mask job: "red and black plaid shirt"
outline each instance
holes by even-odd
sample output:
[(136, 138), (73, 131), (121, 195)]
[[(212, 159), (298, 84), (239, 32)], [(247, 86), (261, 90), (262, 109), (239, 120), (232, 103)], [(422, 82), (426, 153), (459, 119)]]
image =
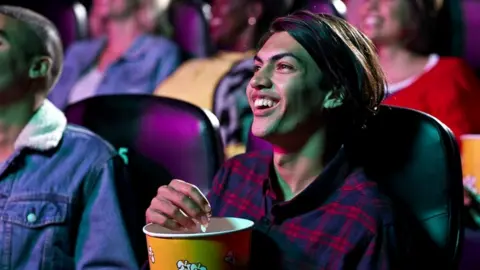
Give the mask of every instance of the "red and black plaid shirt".
[(272, 152), (254, 152), (238, 156), (227, 161), (217, 175), (208, 198), (212, 206), (214, 216), (225, 216), (246, 218), (256, 222), (252, 239), (252, 256), (251, 269), (294, 269), (298, 270), (317, 269), (391, 269), (390, 251), (394, 249), (394, 240), (392, 212), (389, 202), (379, 191), (375, 183), (367, 179), (362, 170), (357, 168), (351, 168), (342, 149), (314, 182), (292, 200), (285, 202), (278, 200), (272, 185)]

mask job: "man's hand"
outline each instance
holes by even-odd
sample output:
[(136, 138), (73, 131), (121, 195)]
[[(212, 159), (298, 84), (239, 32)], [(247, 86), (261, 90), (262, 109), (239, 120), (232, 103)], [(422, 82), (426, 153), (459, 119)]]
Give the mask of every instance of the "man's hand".
[(146, 213), (147, 218), (147, 222), (155, 223), (172, 230), (188, 230), (196, 228), (196, 222), (199, 222), (203, 225), (207, 225), (211, 216), (211, 208), (209, 203), (206, 198), (197, 187), (184, 181), (175, 179), (170, 182), (169, 185), (162, 186), (158, 189), (156, 197), (152, 200), (151, 204)]

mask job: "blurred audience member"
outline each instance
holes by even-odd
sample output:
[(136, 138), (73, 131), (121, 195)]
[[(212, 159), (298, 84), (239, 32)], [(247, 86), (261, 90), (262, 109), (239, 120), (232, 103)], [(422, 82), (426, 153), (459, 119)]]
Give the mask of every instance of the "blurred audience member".
[[(214, 44), (218, 50), (217, 54), (205, 59), (194, 59), (185, 63), (170, 77), (155, 90), (156, 95), (181, 99), (203, 108), (211, 110), (213, 106), (214, 94), (217, 85), (221, 77), (228, 73), (235, 64), (246, 59), (253, 70), (253, 49), (259, 38), (268, 28), (271, 21), (276, 17), (284, 14), (288, 9), (287, 5), (292, 0), (212, 0), (212, 18), (210, 22), (210, 33)], [(249, 73), (249, 79), (253, 73)]]
[[(168, 20), (167, 10), (169, 1), (148, 0), (142, 0), (142, 4), (135, 14), (139, 23), (144, 29), (146, 31), (150, 33), (167, 37), (171, 37), (173, 30), (172, 26)], [(94, 8), (91, 11), (89, 18), (89, 27), (90, 37), (96, 38), (107, 34), (105, 26), (108, 20), (108, 13), (96, 12), (99, 10)]]
[[(178, 67), (180, 60), (180, 52), (177, 46), (165, 38), (148, 34), (153, 25), (146, 25), (145, 15), (153, 18), (147, 10), (154, 8), (152, 0), (94, 0), (92, 11), (92, 25), (91, 29), (94, 39), (78, 42), (72, 45), (66, 53), (64, 71), (58, 83), (48, 98), (62, 110), (69, 104), (74, 103), (95, 95), (101, 95), (131, 93), (146, 94), (153, 93), (155, 87), (167, 77)], [(96, 38), (95, 35), (103, 35)]]
[(106, 34), (105, 25), (107, 21), (107, 17), (106, 14), (99, 13), (97, 8), (92, 8), (89, 15), (88, 19), (88, 23), (89, 31), (90, 38), (98, 38), (105, 34)]
[(362, 30), (373, 41), (377, 47), (382, 67), (386, 73), (388, 82), (388, 96), (383, 104), (402, 106), (415, 109), (431, 114), (450, 127), (457, 137), (463, 134), (480, 132), (480, 83), (474, 73), (463, 60), (451, 57), (440, 57), (431, 51), (433, 37), (429, 34), (435, 32), (436, 16), (440, 2), (433, 0), (391, 0), (387, 1), (375, 0), (364, 0), (360, 3), (356, 0), (352, 0), (348, 11), (349, 20)]
[(160, 36), (171, 38), (174, 30), (169, 20), (168, 15), (168, 9), (171, 0), (166, 1), (164, 0), (142, 0), (147, 3), (145, 3), (142, 8), (139, 9), (137, 13), (137, 17), (141, 25), (149, 32), (156, 35), (162, 35)]

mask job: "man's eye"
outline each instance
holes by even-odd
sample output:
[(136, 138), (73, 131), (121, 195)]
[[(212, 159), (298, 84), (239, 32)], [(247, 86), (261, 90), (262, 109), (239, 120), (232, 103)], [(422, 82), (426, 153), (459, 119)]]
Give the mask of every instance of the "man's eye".
[(259, 71), (261, 67), (258, 65), (254, 65), (254, 72), (255, 72)]
[(277, 67), (278, 70), (292, 70), (294, 69), (291, 65), (283, 64), (278, 64)]

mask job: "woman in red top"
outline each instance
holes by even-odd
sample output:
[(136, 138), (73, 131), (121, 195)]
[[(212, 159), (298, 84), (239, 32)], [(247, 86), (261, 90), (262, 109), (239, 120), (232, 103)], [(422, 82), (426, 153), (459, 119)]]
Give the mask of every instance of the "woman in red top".
[(383, 104), (406, 107), (422, 111), (434, 116), (444, 123), (451, 129), (458, 139), (460, 135), (470, 133), (480, 133), (480, 83), (474, 73), (463, 60), (451, 57), (441, 57), (431, 53), (432, 39), (430, 33), (434, 33), (434, 29), (439, 0), (354, 0), (349, 2), (349, 20), (363, 31), (377, 46), (381, 64), (386, 74), (388, 83), (388, 95)]

